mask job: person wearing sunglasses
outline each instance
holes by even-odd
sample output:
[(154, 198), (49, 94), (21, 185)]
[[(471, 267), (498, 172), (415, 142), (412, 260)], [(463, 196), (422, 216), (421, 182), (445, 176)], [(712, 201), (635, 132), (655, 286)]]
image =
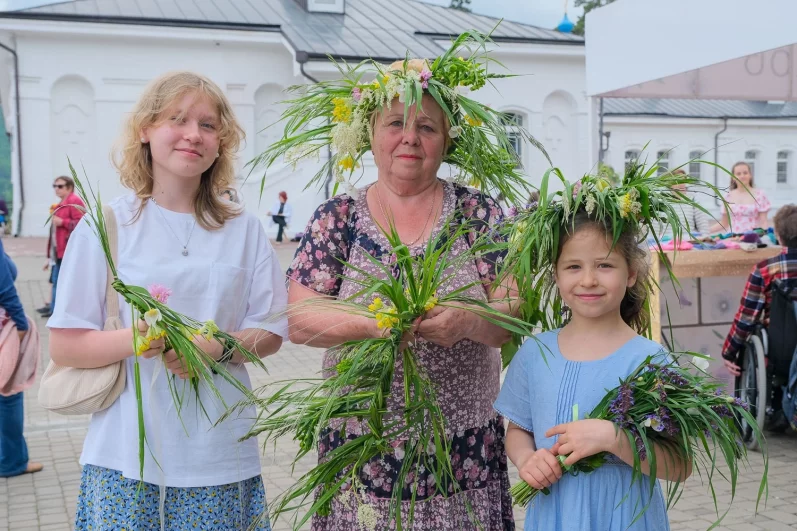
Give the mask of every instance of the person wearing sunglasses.
[(52, 185), (59, 202), (52, 210), (51, 219), (50, 236), (47, 249), (47, 262), (44, 268), (52, 267), (51, 279), (52, 285), (52, 292), (51, 301), (49, 305), (39, 309), (39, 313), (44, 317), (50, 317), (55, 306), (57, 282), (61, 261), (64, 255), (68, 240), (83, 215), (85, 206), (83, 202), (74, 192), (74, 182), (72, 178), (67, 176), (58, 176)]

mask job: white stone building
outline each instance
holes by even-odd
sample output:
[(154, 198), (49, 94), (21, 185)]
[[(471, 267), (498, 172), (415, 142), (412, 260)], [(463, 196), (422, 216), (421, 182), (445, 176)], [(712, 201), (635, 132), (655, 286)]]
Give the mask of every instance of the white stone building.
[[(280, 135), (279, 127), (265, 128), (278, 119), (286, 87), (336, 75), (326, 56), (355, 61), (370, 57), (386, 63), (409, 54), (420, 57), (434, 57), (448, 47), (451, 37), (471, 28), (489, 33), (499, 21), (410, 0), (141, 0), (78, 0), (25, 10), (0, 13), (0, 57), (0, 95), (12, 146), (12, 176), (14, 180), (14, 226), (21, 235), (43, 235), (49, 205), (53, 202), (52, 178), (67, 172), (67, 156), (85, 168), (89, 180), (107, 199), (122, 192), (109, 156), (123, 119), (148, 81), (169, 70), (188, 69), (208, 75), (226, 91), (248, 136), (240, 153), (239, 188), (245, 204), (263, 217), (281, 189), (287, 191), (295, 213), (288, 233), (301, 231), (314, 208), (325, 198), (325, 189), (303, 189), (319, 165), (277, 166), (267, 173), (262, 201), (259, 194), (262, 170), (250, 174), (245, 164)], [(585, 88), (584, 45), (579, 37), (504, 20), (494, 32), (494, 57), (519, 77), (502, 80), (474, 96), (500, 110), (515, 113), (520, 123), (545, 145), (555, 164), (570, 176), (590, 170), (590, 126)], [(622, 116), (608, 103), (604, 129), (611, 132), (607, 162), (620, 169), (625, 155), (649, 142), (651, 153), (671, 149), (671, 164), (688, 159), (690, 151), (711, 149), (718, 119), (654, 116), (644, 107), (634, 116)], [(730, 120), (720, 144), (739, 137), (743, 140), (720, 148), (720, 163), (727, 164), (753, 150), (760, 155), (761, 185), (781, 204), (789, 197), (776, 193), (795, 182), (789, 157), (786, 183), (776, 183), (776, 157), (780, 151), (792, 152), (787, 139), (794, 136), (796, 119)], [(524, 145), (521, 150), (524, 171), (533, 184), (548, 167), (543, 156)], [(361, 184), (376, 178), (373, 166), (366, 161)]]
[[(604, 130), (610, 133), (608, 150), (604, 156), (604, 161), (620, 172), (627, 160), (637, 157), (647, 143), (646, 155), (651, 162), (661, 157), (661, 166), (678, 167), (695, 158), (716, 162), (729, 170), (736, 161), (747, 161), (752, 167), (756, 186), (765, 190), (773, 206), (772, 215), (781, 205), (797, 202), (797, 103), (733, 101), (607, 99), (604, 102)], [(729, 186), (729, 176), (722, 171), (709, 165), (694, 163), (683, 167), (686, 172), (717, 184), (723, 188)], [(717, 206), (708, 201), (707, 206)]]

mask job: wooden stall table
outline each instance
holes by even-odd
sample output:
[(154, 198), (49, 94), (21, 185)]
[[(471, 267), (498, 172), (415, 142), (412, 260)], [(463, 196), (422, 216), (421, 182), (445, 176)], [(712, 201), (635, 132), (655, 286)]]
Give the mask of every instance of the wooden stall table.
[(722, 364), (721, 349), (739, 306), (746, 281), (754, 265), (780, 253), (782, 247), (775, 246), (758, 249), (750, 252), (739, 250), (709, 250), (669, 251), (664, 254), (680, 285), (675, 287), (670, 280), (663, 259), (652, 259), (653, 278), (658, 278), (661, 291), (655, 291), (651, 303), (651, 308), (660, 307), (652, 316), (652, 336), (673, 352), (686, 351), (698, 352), (711, 356), (710, 371), (719, 379), (733, 385), (733, 379)]

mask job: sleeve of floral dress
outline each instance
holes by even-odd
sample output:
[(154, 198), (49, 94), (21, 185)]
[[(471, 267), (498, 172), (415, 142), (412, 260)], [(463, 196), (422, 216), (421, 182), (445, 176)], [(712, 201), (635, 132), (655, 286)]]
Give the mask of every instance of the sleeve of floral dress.
[(348, 259), (349, 244), (348, 239), (348, 226), (349, 212), (353, 202), (349, 196), (341, 195), (330, 199), (318, 207), (308, 224), (294, 258), (286, 274), (289, 279), (297, 282), (321, 294), (333, 296), (337, 295), (342, 280), (343, 262)]
[[(475, 242), (477, 238), (488, 233), (503, 221), (503, 213), (501, 208), (495, 200), (481, 193), (466, 189), (467, 191), (459, 200), (461, 211), (471, 226), (471, 230), (468, 237), (471, 245)], [(481, 279), (485, 284), (490, 284), (495, 281), (497, 270), (505, 255), (505, 251), (495, 251), (481, 255), (476, 261), (476, 265)], [(492, 233), (497, 235), (497, 230)]]

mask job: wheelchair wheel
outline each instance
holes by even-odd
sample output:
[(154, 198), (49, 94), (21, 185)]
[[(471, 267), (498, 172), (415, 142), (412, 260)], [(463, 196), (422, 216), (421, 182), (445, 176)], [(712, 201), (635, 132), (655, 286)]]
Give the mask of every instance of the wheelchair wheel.
[[(736, 395), (749, 404), (751, 415), (755, 418), (759, 432), (764, 430), (769, 392), (765, 356), (765, 350), (761, 340), (758, 336), (752, 335), (745, 346), (742, 359), (741, 375), (736, 378)], [(740, 424), (743, 441), (749, 450), (758, 450), (758, 442), (755, 437), (755, 429), (742, 417)]]

